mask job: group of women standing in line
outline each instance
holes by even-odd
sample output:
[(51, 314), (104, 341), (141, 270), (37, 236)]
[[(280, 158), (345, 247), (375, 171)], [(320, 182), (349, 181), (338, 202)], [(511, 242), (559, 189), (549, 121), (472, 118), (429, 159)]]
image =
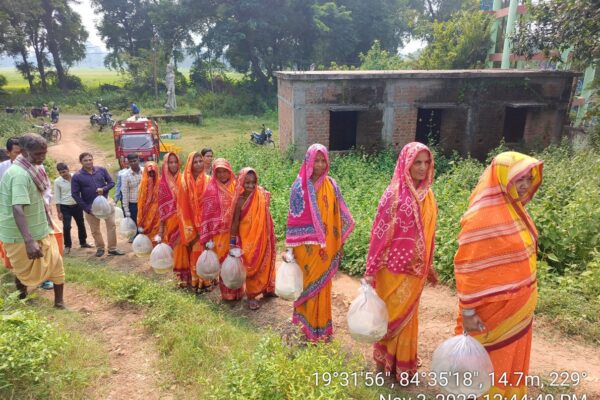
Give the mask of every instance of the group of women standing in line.
[[(495, 375), (505, 379), (494, 383), (491, 393), (509, 397), (527, 392), (519, 376), (528, 373), (533, 314), (537, 300), (536, 273), (537, 230), (524, 206), (534, 195), (542, 182), (542, 162), (516, 152), (507, 152), (497, 155), (483, 173), (469, 200), (469, 206), (461, 221), (461, 231), (458, 237), (459, 247), (455, 257), (455, 269), (459, 307), (455, 332), (470, 334), (486, 347), (494, 366)], [(248, 271), (245, 287), (233, 291), (218, 281), (223, 300), (239, 300), (247, 292), (249, 308), (260, 308), (257, 296), (273, 296), (275, 271), (275, 239), (272, 219), (269, 211), (270, 193), (258, 185), (258, 173), (252, 168), (243, 168), (236, 178), (228, 161), (221, 158), (212, 162), (212, 177), (205, 173), (211, 167), (212, 151), (206, 149), (201, 153), (191, 153), (181, 173), (179, 157), (173, 153), (166, 154), (158, 187), (159, 236), (174, 249), (175, 271), (184, 286), (200, 291), (217, 284), (196, 275), (195, 264), (208, 241), (212, 241), (220, 262), (225, 260), (231, 245), (243, 248), (243, 262)], [(418, 367), (418, 307), (425, 282), (437, 283), (437, 276), (433, 264), (437, 211), (437, 205), (431, 188), (434, 178), (434, 158), (427, 146), (417, 142), (407, 144), (400, 153), (391, 182), (380, 199), (371, 234), (365, 277), (386, 304), (389, 317), (387, 334), (374, 345), (374, 359), (378, 370), (399, 379), (403, 373), (414, 374)], [(340, 266), (344, 243), (354, 228), (354, 221), (335, 180), (328, 175), (330, 162), (327, 149), (318, 143), (308, 149), (297, 177), (291, 188), (286, 234), (286, 246), (293, 249), (293, 254), (304, 275), (304, 291), (294, 303), (292, 322), (299, 325), (309, 342), (328, 341), (333, 334), (331, 300), (332, 279)]]

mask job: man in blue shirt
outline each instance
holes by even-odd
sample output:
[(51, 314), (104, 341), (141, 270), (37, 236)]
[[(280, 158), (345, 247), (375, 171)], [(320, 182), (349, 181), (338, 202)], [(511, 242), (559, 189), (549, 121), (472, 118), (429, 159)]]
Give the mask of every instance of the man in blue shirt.
[(132, 115), (137, 116), (139, 116), (140, 112), (140, 110), (136, 103), (132, 103), (131, 106), (130, 105)]
[[(105, 243), (100, 230), (100, 219), (91, 213), (93, 202), (97, 196), (101, 195), (108, 198), (108, 191), (114, 187), (114, 182), (106, 169), (102, 167), (97, 167), (93, 165), (93, 157), (90, 153), (84, 152), (79, 157), (82, 167), (72, 178), (71, 186), (73, 199), (78, 203), (85, 212), (86, 219), (91, 229), (91, 233), (94, 238), (97, 250), (95, 256), (99, 257), (103, 256), (105, 251)], [(114, 211), (105, 221), (107, 230), (108, 250), (108, 254), (114, 256), (125, 254), (116, 248), (117, 242), (115, 219)]]

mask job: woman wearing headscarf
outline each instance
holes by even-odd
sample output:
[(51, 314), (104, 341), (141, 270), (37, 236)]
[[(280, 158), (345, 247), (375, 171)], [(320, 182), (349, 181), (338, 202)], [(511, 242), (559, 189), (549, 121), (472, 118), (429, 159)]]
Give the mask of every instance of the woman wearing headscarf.
[(204, 287), (210, 286), (211, 282), (204, 280), (197, 275), (196, 270), (196, 262), (203, 250), (203, 247), (199, 241), (199, 235), (202, 218), (203, 203), (204, 195), (209, 179), (204, 172), (204, 165), (200, 152), (192, 152), (188, 156), (185, 168), (180, 178), (179, 183), (177, 196), (178, 214), (182, 241), (187, 247), (189, 254), (189, 271), (190, 281), (192, 289), (198, 292)]
[(312, 342), (328, 341), (333, 334), (331, 300), (332, 279), (339, 267), (342, 256), (342, 246), (354, 228), (354, 221), (347, 207), (340, 190), (334, 179), (328, 176), (329, 166), (328, 150), (322, 145), (313, 143), (308, 149), (298, 175), (291, 188), (289, 210), (286, 233), (286, 246), (293, 249), (293, 254), (304, 274), (304, 289), (300, 297), (295, 301), (292, 322), (300, 326), (307, 339)]
[(269, 209), (270, 205), (271, 194), (258, 184), (258, 177), (256, 171), (252, 168), (246, 167), (241, 170), (238, 176), (236, 194), (234, 202), (235, 210), (232, 223), (231, 234), (232, 241), (236, 241), (243, 251), (242, 260), (247, 272), (246, 281), (246, 289), (248, 301), (248, 306), (252, 311), (261, 307), (256, 297), (260, 295), (267, 296), (274, 296), (275, 270), (276, 255), (275, 248), (276, 243), (273, 220)]
[(457, 292), (459, 299), (459, 312), (456, 329), (457, 334), (467, 332), (484, 345), (490, 356), (494, 367), (494, 382), (489, 394), (506, 398), (521, 397), (528, 392), (522, 377), (528, 375), (532, 335), (532, 320), (537, 301), (536, 260), (538, 234), (535, 225), (524, 206), (531, 200), (542, 182), (542, 162), (518, 152), (505, 152), (496, 156), (485, 170), (470, 197), (468, 210), (461, 219), (461, 230), (458, 237), (459, 247), (454, 259)]
[(181, 161), (177, 154), (173, 153), (167, 153), (163, 159), (162, 172), (159, 182), (158, 203), (158, 212), (160, 219), (159, 235), (162, 241), (166, 243), (173, 249), (174, 267), (174, 271), (180, 281), (181, 285), (187, 286), (191, 285), (191, 274), (189, 260), (189, 252), (186, 245), (183, 243), (180, 228), (179, 219), (177, 213), (177, 199), (178, 195), (177, 190), (180, 177), (180, 171)]
[(417, 348), (418, 342), (418, 309), (421, 295), (427, 279), (435, 283), (437, 279), (432, 265), (437, 215), (437, 205), (431, 188), (434, 172), (434, 162), (432, 154), (428, 147), (421, 143), (413, 142), (405, 145), (399, 155), (392, 180), (380, 199), (372, 230), (365, 275), (367, 280), (375, 287), (378, 295), (386, 304), (389, 317), (388, 330), (384, 338), (374, 345), (374, 359), (379, 371), (394, 377), (398, 380), (405, 380), (415, 374), (418, 366)]
[(151, 239), (154, 245), (156, 244), (155, 238), (159, 231), (160, 227), (160, 217), (158, 211), (158, 200), (159, 178), (158, 165), (154, 162), (147, 162), (143, 169), (142, 178), (140, 183), (137, 207), (138, 207), (137, 222), (138, 229), (143, 229), (143, 233)]
[[(236, 192), (236, 183), (235, 176), (229, 162), (222, 158), (218, 158), (213, 163), (213, 174), (210, 180), (204, 196), (203, 209), (199, 241), (204, 245), (209, 241), (214, 242), (214, 249), (219, 259), (221, 264), (227, 256), (230, 248), (230, 232), (234, 209), (234, 199)], [(242, 298), (244, 294), (244, 287), (237, 289), (230, 289), (225, 286), (221, 278), (219, 278), (219, 285), (222, 299), (228, 301), (238, 300)]]

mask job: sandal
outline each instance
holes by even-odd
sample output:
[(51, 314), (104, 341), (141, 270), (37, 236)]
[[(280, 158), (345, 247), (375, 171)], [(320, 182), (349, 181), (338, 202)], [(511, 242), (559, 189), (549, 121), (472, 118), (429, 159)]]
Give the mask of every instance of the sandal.
[(259, 302), (255, 299), (250, 299), (247, 301), (248, 307), (249, 309), (254, 311), (259, 309), (261, 306)]

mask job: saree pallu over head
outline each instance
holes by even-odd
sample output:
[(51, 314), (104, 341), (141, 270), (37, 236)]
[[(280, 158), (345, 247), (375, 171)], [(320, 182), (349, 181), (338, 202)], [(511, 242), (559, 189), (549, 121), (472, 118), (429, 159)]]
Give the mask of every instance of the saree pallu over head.
[(246, 289), (249, 296), (254, 296), (266, 291), (274, 291), (274, 270), (276, 256), (275, 247), (276, 241), (274, 233), (274, 226), (271, 214), (269, 210), (271, 194), (258, 184), (258, 176), (253, 168), (243, 168), (238, 175), (236, 194), (233, 204), (237, 204), (239, 198), (244, 191), (244, 184), (247, 174), (253, 172), (257, 180), (255, 190), (247, 199), (242, 207), (240, 215), (239, 236), (243, 252), (242, 259), (247, 270), (247, 276)]
[(201, 154), (197, 152), (191, 152), (188, 156), (185, 168), (180, 177), (177, 189), (177, 211), (180, 223), (180, 229), (183, 241), (186, 244), (190, 243), (198, 234), (202, 218), (203, 196), (207, 185), (208, 179), (202, 170), (198, 175), (197, 179), (194, 179), (192, 170), (194, 157), (195, 158)]
[[(137, 225), (144, 230), (144, 232), (152, 241), (158, 232), (160, 227), (160, 217), (158, 211), (159, 168), (155, 162), (147, 162), (143, 171), (139, 189)], [(154, 178), (149, 174), (154, 171)]]
[[(367, 258), (366, 275), (373, 276), (384, 266), (393, 273), (404, 273), (419, 276), (425, 276), (432, 267), (431, 258), (425, 263), (426, 247), (424, 236), (424, 229), (421, 219), (419, 203), (423, 202), (430, 193), (430, 189), (433, 181), (434, 167), (433, 157), (428, 147), (418, 142), (406, 144), (399, 155), (393, 177), (390, 184), (381, 197), (371, 232), (370, 246)], [(425, 179), (415, 189), (410, 170), (417, 156), (423, 152), (429, 153), (430, 162)], [(433, 240), (429, 252), (433, 254)]]
[[(173, 249), (179, 241), (180, 236), (179, 231), (179, 226), (177, 218), (177, 187), (180, 176), (179, 168), (181, 164), (180, 158), (174, 153), (168, 153), (163, 157), (162, 173), (159, 181), (158, 204), (158, 211), (160, 218), (165, 224), (165, 238)], [(178, 169), (175, 175), (171, 174), (168, 167), (168, 162), (171, 156), (176, 157)]]
[[(213, 162), (213, 175), (210, 180), (204, 195), (204, 199), (202, 219), (200, 230), (200, 242), (204, 243), (210, 240), (213, 236), (230, 231), (234, 208), (234, 199), (236, 187), (236, 183), (235, 176), (229, 162), (223, 158), (219, 158)], [(225, 184), (221, 183), (217, 178), (217, 171), (219, 168), (227, 170), (230, 174), (230, 180)]]
[[(320, 144), (313, 144), (308, 149), (298, 175), (291, 188), (289, 209), (286, 233), (286, 247), (294, 247), (306, 244), (313, 244), (325, 247), (326, 235), (319, 209), (317, 205), (316, 193), (326, 179), (334, 186), (335, 195), (339, 205), (342, 227), (341, 237), (343, 244), (354, 228), (355, 223), (335, 180), (327, 175), (329, 170), (329, 160), (327, 148)], [(326, 163), (326, 168), (323, 174), (314, 184), (311, 180), (316, 157), (319, 152), (324, 156)]]
[[(477, 185), (470, 197), (469, 207), (461, 220), (461, 231), (458, 237), (459, 247), (454, 259), (457, 290), (461, 307), (474, 308), (487, 303), (512, 299), (520, 296), (535, 289), (536, 277), (537, 230), (524, 206), (533, 196), (541, 184), (543, 163), (533, 158), (517, 152), (505, 152), (497, 155), (481, 176)], [(527, 193), (519, 197), (515, 185), (516, 181), (531, 172), (532, 181)]]

